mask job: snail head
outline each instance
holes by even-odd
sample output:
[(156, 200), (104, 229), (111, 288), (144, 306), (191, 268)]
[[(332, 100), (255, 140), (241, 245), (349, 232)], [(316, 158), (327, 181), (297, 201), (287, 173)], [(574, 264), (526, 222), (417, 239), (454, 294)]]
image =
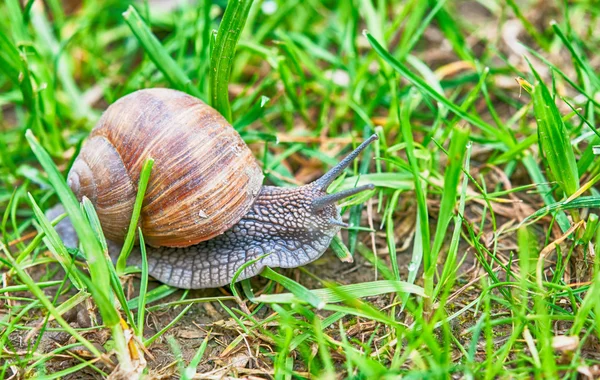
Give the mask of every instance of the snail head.
[(362, 143), (352, 152), (320, 178), (309, 184), (296, 188), (283, 188), (266, 186), (255, 205), (256, 210), (260, 210), (255, 217), (265, 222), (272, 218), (272, 222), (281, 229), (280, 233), (310, 234), (315, 233), (331, 236), (335, 235), (341, 227), (349, 227), (346, 223), (342, 222), (340, 211), (336, 205), (337, 202), (363, 191), (374, 189), (374, 184), (368, 184), (328, 194), (327, 189), (331, 184), (369, 144), (378, 138), (375, 133)]

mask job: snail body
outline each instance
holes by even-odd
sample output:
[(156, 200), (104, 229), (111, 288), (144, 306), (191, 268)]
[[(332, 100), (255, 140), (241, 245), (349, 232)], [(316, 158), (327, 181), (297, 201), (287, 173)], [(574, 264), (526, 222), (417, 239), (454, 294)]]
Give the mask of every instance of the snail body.
[[(241, 266), (252, 260), (257, 260), (243, 269), (237, 281), (259, 274), (265, 266), (288, 268), (301, 266), (320, 257), (344, 224), (334, 202), (373, 187), (367, 185), (332, 194), (326, 194), (327, 188), (376, 136), (372, 136), (321, 178), (309, 184), (295, 188), (262, 186), (263, 174), (252, 154), (239, 135), (218, 112), (192, 96), (169, 89), (144, 89), (125, 96), (108, 107), (84, 144), (69, 173), (67, 182), (79, 200), (88, 197), (95, 207), (112, 254), (117, 254), (128, 228), (142, 165), (151, 156), (155, 162), (144, 200), (139, 223), (148, 244), (147, 255), (149, 274), (164, 283), (181, 288), (211, 288), (228, 284)], [(57, 228), (65, 241), (76, 241), (74, 230), (66, 219)], [(140, 257), (136, 247), (129, 262), (140, 266)]]

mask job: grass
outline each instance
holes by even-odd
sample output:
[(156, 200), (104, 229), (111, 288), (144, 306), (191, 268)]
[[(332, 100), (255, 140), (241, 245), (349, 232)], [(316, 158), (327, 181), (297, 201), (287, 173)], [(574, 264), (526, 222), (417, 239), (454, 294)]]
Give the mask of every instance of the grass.
[[(152, 1), (132, 3), (120, 1), (72, 3), (5, 0), (0, 9), (0, 128), (0, 378), (85, 378), (159, 376), (189, 378), (248, 376), (288, 379), (295, 378), (572, 378), (600, 376), (597, 348), (600, 336), (600, 262), (595, 253), (600, 237), (598, 222), (600, 164), (593, 147), (600, 144), (596, 123), (600, 88), (597, 28), (600, 19), (595, 1), (524, 2), (487, 0), (327, 1), (198, 1), (165, 8)], [(377, 189), (343, 205), (344, 220), (351, 223), (321, 260), (300, 269), (264, 271), (262, 276), (221, 289), (184, 292), (149, 280), (147, 266), (137, 269), (107, 259), (105, 241), (90, 201), (79, 206), (63, 180), (80, 146), (106, 106), (129, 92), (148, 87), (171, 87), (197, 96), (222, 112), (251, 147), (264, 170), (267, 184), (293, 186), (313, 180), (364, 138), (376, 132), (380, 138), (332, 188), (374, 183)], [(82, 251), (67, 249), (43, 211), (61, 201), (83, 241)], [(152, 161), (147, 161), (123, 257), (140, 234), (135, 234), (144, 186), (151, 173)]]

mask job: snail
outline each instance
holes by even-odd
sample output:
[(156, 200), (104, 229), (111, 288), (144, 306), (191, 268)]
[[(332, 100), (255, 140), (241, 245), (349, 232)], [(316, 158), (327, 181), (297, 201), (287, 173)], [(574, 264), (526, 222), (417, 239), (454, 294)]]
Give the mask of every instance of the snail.
[[(251, 152), (235, 129), (215, 110), (196, 98), (175, 90), (156, 88), (139, 90), (121, 98), (108, 107), (83, 145), (68, 174), (67, 183), (80, 201), (85, 195), (94, 205), (112, 255), (119, 250), (127, 231), (134, 204), (141, 167), (149, 156), (155, 161), (144, 199), (139, 221), (146, 242), (149, 274), (163, 283), (180, 288), (211, 288), (227, 285), (241, 266), (252, 260), (259, 259), (242, 270), (237, 281), (259, 274), (265, 266), (288, 268), (302, 266), (320, 257), (329, 246), (334, 236), (344, 227), (336, 202), (375, 186), (369, 184), (331, 194), (326, 193), (327, 188), (377, 135), (371, 136), (328, 172), (314, 182), (295, 188), (264, 186), (262, 171)], [(76, 234), (66, 218), (56, 227), (67, 245), (77, 246)], [(138, 248), (134, 248), (128, 263), (142, 266)], [(50, 210), (56, 215), (62, 210)]]

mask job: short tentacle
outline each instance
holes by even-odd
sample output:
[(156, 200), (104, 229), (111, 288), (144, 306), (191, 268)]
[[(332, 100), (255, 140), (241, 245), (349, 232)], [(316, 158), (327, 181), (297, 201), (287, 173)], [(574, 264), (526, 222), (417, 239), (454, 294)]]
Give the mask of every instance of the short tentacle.
[(374, 189), (374, 184), (367, 184), (358, 187), (345, 190), (336, 193), (330, 194), (325, 195), (316, 199), (312, 201), (312, 205), (313, 211), (317, 211), (322, 209), (327, 206), (335, 203), (340, 200), (344, 199), (361, 192)]

